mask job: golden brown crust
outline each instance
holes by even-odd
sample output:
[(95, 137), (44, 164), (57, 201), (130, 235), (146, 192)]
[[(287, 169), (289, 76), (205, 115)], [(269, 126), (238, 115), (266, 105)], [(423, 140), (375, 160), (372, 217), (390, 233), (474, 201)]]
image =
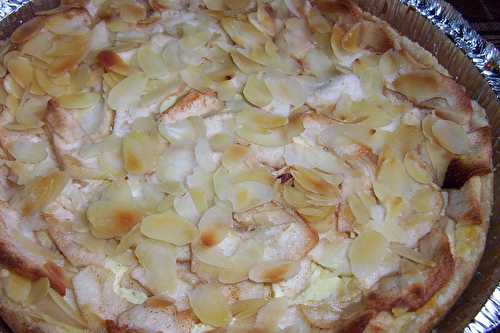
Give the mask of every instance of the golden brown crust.
[(0, 219), (0, 262), (17, 273), (34, 281), (40, 278), (45, 277), (49, 278), (51, 285), (59, 294), (63, 295), (65, 294), (68, 283), (61, 268), (56, 265), (52, 262), (48, 261), (44, 258), (28, 252), (24, 249), (19, 247), (19, 245), (8, 232), (6, 228), (5, 222), (1, 216)]
[(455, 268), (456, 274), (460, 272), (460, 278), (458, 282), (458, 285), (452, 294), (441, 306), (435, 306), (432, 310), (432, 315), (427, 321), (423, 323), (419, 329), (419, 332), (430, 332), (435, 325), (440, 321), (456, 302), (470, 283), (476, 271), (484, 252), (487, 232), (489, 228), (491, 209), (493, 202), (493, 175), (491, 174), (486, 176), (481, 177), (481, 182), (483, 187), (481, 203), (482, 209), (488, 213), (483, 216), (480, 225), (480, 232), (482, 237), (480, 237), (480, 244), (475, 244), (476, 252), (474, 257), (460, 264), (458, 268)]
[(472, 224), (481, 224), (482, 218), (481, 188), (482, 186), (480, 177), (473, 177), (468, 180), (461, 188), (457, 190), (453, 189), (448, 191), (448, 204), (446, 210), (447, 215), (454, 219), (457, 223)]

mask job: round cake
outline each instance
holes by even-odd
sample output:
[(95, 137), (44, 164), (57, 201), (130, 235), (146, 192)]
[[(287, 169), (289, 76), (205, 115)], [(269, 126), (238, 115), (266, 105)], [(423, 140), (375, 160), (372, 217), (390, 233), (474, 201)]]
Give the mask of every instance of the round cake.
[(0, 315), (14, 332), (242, 333), (337, 333), (429, 332), (460, 295), (475, 271), (484, 249), (492, 200), (492, 133), (484, 111), (430, 53), (348, 0), (64, 0), (58, 8), (37, 14), (0, 45)]

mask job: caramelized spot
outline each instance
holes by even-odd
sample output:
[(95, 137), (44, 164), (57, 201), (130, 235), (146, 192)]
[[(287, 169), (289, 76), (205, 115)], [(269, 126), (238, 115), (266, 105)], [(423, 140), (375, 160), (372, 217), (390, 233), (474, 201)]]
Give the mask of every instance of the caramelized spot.
[(166, 7), (160, 3), (156, 0), (150, 0), (149, 3), (151, 7), (154, 11), (161, 11), (167, 9), (167, 7)]
[(112, 21), (114, 17), (118, 16), (117, 15), (111, 8), (107, 7), (100, 9), (97, 15), (101, 20), (106, 22), (108, 23)]
[(142, 164), (140, 160), (133, 154), (128, 154), (126, 155), (125, 166), (126, 170), (130, 171), (131, 172), (137, 172), (135, 173), (142, 171)]
[(127, 231), (129, 230), (140, 221), (140, 216), (136, 211), (132, 210), (123, 210), (121, 211), (117, 211), (114, 216), (116, 222), (121, 230), (125, 230)]
[(97, 59), (98, 64), (106, 69), (108, 69), (111, 67), (116, 65), (122, 61), (118, 54), (112, 51), (108, 50), (103, 50), (97, 55)]
[(35, 204), (31, 201), (27, 201), (23, 206), (21, 210), (22, 216), (30, 216), (34, 213), (35, 209)]
[(129, 67), (118, 54), (113, 51), (109, 50), (102, 50), (97, 56), (96, 60), (99, 66), (103, 67), (106, 71), (112, 71), (121, 74), (125, 75), (129, 72)]
[(263, 275), (264, 280), (273, 283), (279, 282), (279, 281), (283, 280), (287, 273), (288, 273), (290, 264), (288, 263), (284, 263), (284, 264), (274, 267), (265, 272)]
[(127, 330), (120, 327), (115, 321), (111, 320), (105, 320), (105, 325), (107, 332), (112, 333), (123, 333), (127, 331)]
[(235, 144), (228, 148), (224, 153), (222, 158), (222, 162), (223, 164), (226, 168), (230, 168), (234, 165), (241, 163), (241, 160), (248, 154), (249, 150), (249, 148), (245, 146)]
[(339, 332), (342, 333), (362, 333), (368, 325), (370, 321), (374, 316), (374, 312), (370, 311), (366, 312), (359, 315), (354, 319), (349, 321)]
[(263, 5), (263, 7), (264, 9), (271, 18), (275, 18), (276, 16), (276, 15), (273, 8), (268, 4), (267, 3)]
[(43, 265), (48, 279), (49, 279), (51, 287), (58, 292), (61, 296), (65, 295), (66, 288), (70, 288), (70, 284), (66, 278), (65, 274), (62, 268), (58, 266), (53, 262), (49, 261)]
[(167, 300), (159, 298), (151, 298), (146, 301), (146, 303), (147, 307), (155, 309), (163, 309), (168, 307), (172, 305), (172, 303)]
[(207, 247), (211, 247), (217, 245), (221, 241), (217, 234), (218, 233), (214, 230), (207, 230), (202, 233), (200, 239), (202, 244)]
[(52, 76), (57, 76), (70, 71), (76, 68), (82, 60), (86, 53), (76, 54), (58, 58), (55, 59), (49, 67), (48, 74)]

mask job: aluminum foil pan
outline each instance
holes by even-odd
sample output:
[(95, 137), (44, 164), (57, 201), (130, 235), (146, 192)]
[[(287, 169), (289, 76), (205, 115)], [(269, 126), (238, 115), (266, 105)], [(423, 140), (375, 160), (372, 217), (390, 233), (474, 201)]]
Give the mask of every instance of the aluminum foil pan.
[[(500, 161), (500, 150), (496, 146), (496, 138), (500, 137), (500, 52), (490, 43), (486, 41), (477, 33), (470, 26), (454, 8), (443, 0), (355, 0), (363, 9), (384, 20), (404, 35), (415, 41), (435, 55), (439, 61), (460, 83), (466, 87), (470, 95), (486, 109), (495, 139), (494, 162)], [(435, 332), (458, 332), (463, 331), (469, 333), (492, 332), (500, 326), (500, 223), (496, 223), (495, 217), (500, 215), (500, 203), (495, 200), (490, 228), (484, 256), (472, 281), (455, 305), (437, 327)], [(59, 0), (0, 0), (0, 40), (7, 38), (17, 26), (33, 17), (36, 12), (53, 8), (58, 5)], [(500, 171), (494, 174), (494, 198), (500, 198)], [(7, 328), (0, 322), (0, 332), (9, 332)]]

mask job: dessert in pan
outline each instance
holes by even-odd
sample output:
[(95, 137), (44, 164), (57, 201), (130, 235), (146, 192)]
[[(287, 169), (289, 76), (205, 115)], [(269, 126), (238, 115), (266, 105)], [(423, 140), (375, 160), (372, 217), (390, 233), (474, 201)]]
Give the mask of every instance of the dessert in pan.
[(1, 47), (0, 124), (0, 211), (1, 317), (16, 332), (428, 332), (460, 295), (473, 274), (484, 248), (492, 199), (491, 131), (484, 111), (428, 52), (349, 1), (248, 0), (152, 1), (64, 1), (59, 8), (41, 13), (18, 28)]

